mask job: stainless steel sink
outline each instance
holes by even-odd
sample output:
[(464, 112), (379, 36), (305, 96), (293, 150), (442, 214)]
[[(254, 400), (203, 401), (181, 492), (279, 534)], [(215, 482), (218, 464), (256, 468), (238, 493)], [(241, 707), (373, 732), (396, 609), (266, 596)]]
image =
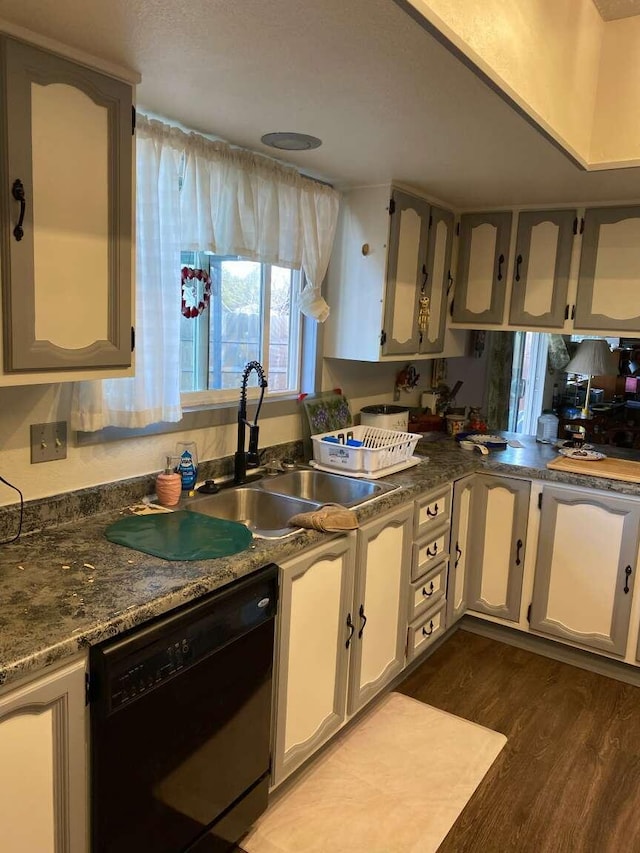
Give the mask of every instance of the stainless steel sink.
[(239, 522), (246, 525), (256, 535), (266, 538), (279, 538), (300, 529), (288, 526), (288, 520), (297, 513), (311, 511), (318, 507), (318, 502), (300, 499), (284, 494), (276, 494), (259, 487), (241, 487), (226, 489), (214, 495), (201, 495), (188, 500), (183, 506), (185, 510)]
[(260, 488), (271, 493), (294, 496), (318, 503), (338, 503), (347, 507), (352, 507), (396, 489), (397, 487), (363, 479), (352, 478), (310, 469), (298, 469), (260, 480)]

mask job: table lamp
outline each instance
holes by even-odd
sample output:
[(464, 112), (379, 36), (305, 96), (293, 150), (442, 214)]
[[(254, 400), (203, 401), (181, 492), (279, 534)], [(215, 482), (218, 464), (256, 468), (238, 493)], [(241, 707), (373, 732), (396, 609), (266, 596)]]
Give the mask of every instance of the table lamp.
[(589, 403), (592, 375), (617, 375), (617, 367), (614, 363), (614, 358), (606, 340), (602, 339), (584, 339), (579, 344), (573, 357), (564, 368), (564, 372), (582, 375), (588, 377), (584, 406), (581, 414), (583, 418), (589, 418)]

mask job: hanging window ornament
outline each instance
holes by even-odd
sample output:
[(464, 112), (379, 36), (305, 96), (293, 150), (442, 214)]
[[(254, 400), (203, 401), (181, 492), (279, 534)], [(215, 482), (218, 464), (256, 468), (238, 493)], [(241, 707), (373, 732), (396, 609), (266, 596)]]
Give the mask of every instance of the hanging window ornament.
[[(181, 271), (181, 312), (184, 317), (189, 318), (195, 318), (201, 315), (208, 306), (211, 298), (212, 281), (209, 273), (204, 270), (185, 266)], [(203, 294), (201, 299), (198, 299), (198, 282), (203, 282)]]

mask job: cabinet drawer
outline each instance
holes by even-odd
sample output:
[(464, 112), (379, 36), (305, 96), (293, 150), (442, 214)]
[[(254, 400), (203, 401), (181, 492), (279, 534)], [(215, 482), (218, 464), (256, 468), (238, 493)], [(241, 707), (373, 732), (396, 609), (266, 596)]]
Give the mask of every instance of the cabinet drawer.
[(447, 485), (431, 492), (423, 497), (416, 501), (414, 536), (417, 539), (435, 526), (439, 526), (450, 519), (451, 513), (451, 486)]
[(409, 626), (408, 631), (407, 660), (411, 661), (432, 644), (444, 631), (446, 627), (446, 600), (442, 599), (437, 606), (433, 608)]
[(420, 542), (413, 545), (411, 580), (416, 581), (448, 557), (449, 533), (449, 527), (445, 526), (426, 537)]
[(410, 623), (433, 606), (443, 598), (446, 593), (448, 562), (445, 561), (420, 579), (410, 584), (410, 594), (408, 619)]

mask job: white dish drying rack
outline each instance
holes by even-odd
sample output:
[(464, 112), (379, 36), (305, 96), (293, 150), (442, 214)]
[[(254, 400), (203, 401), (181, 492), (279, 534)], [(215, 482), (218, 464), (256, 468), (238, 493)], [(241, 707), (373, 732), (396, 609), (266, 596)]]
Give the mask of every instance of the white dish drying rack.
[(313, 453), (316, 466), (335, 471), (348, 472), (352, 475), (369, 476), (373, 475), (382, 476), (387, 473), (417, 464), (421, 460), (413, 458), (413, 452), (420, 437), (419, 434), (401, 432), (369, 426), (360, 425), (344, 430), (336, 430), (311, 436), (313, 445)]

